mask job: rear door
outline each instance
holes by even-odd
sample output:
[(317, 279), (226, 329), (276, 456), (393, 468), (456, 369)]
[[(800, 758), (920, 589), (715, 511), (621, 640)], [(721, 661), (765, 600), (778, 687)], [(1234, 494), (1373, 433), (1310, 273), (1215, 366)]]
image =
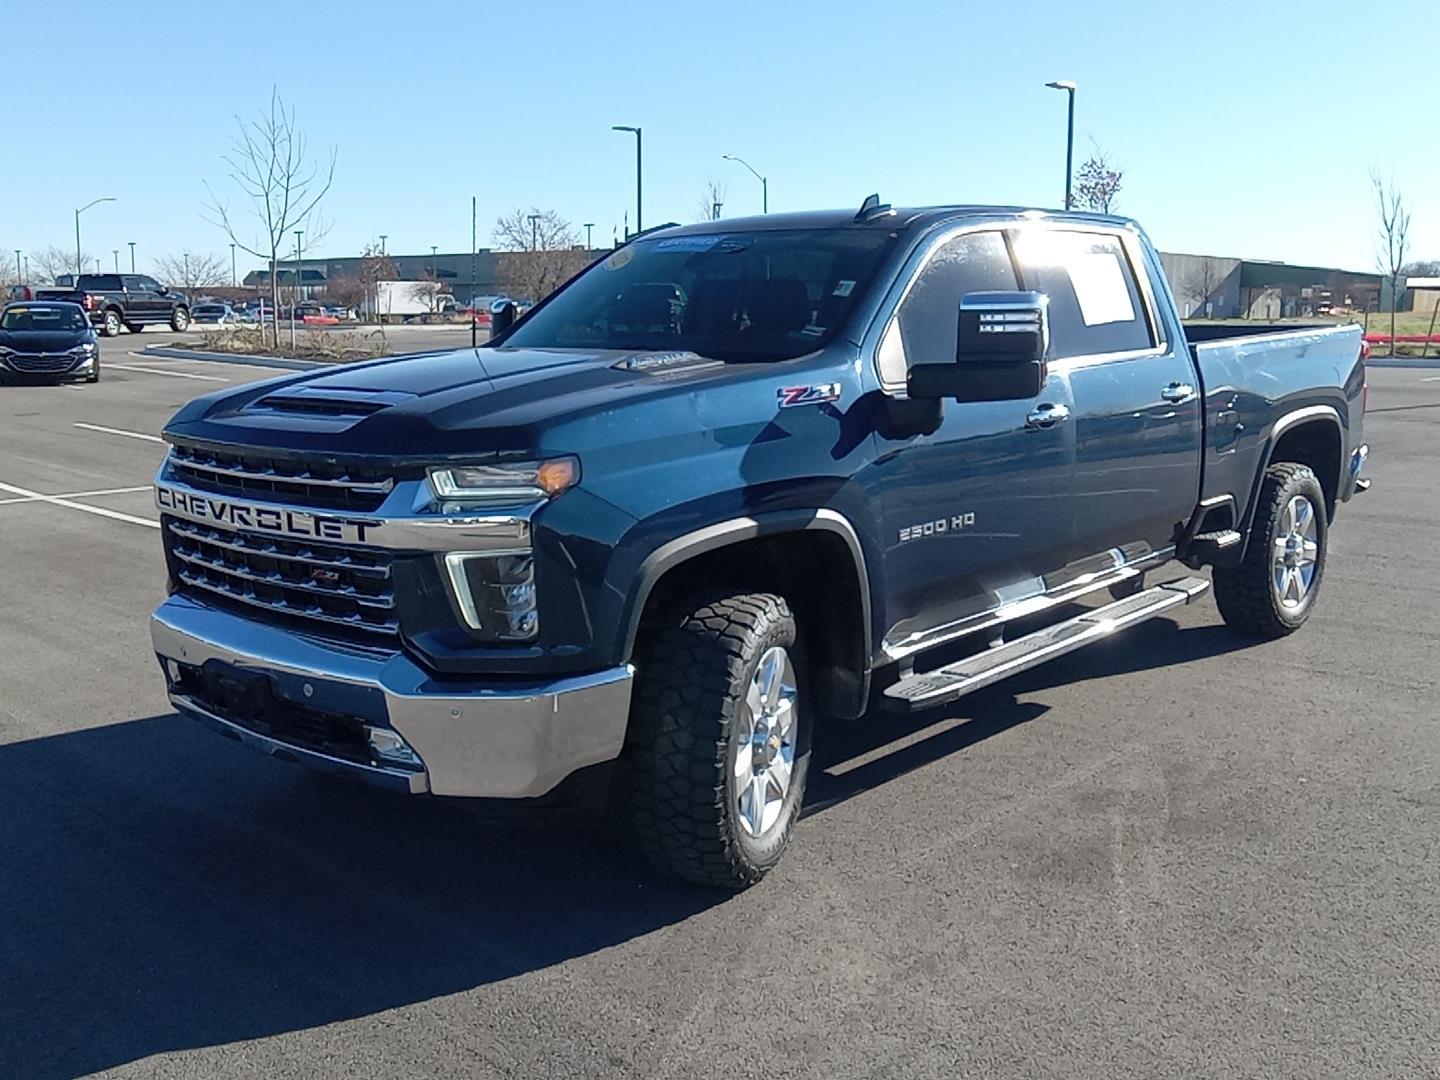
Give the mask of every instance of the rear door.
[(152, 307), (155, 298), (147, 294), (143, 284), (144, 278), (139, 275), (123, 275), (122, 281), (126, 294), (127, 321), (138, 324), (150, 321), (153, 316)]
[(1188, 349), (1160, 317), (1139, 237), (1126, 229), (1059, 228), (1037, 224), (1016, 230), (1011, 236), (1025, 287), (1044, 291), (1050, 299), (1051, 367), (1066, 373), (1074, 399), (1076, 534), (1068, 576), (1104, 572), (1117, 566), (1149, 561), (1172, 547), (1199, 498), (1202, 431), (1201, 393)]
[(143, 321), (148, 323), (169, 322), (173, 302), (161, 293), (161, 286), (154, 278), (144, 275), (137, 275), (140, 288), (140, 294), (143, 299)]
[[(939, 427), (929, 432), (906, 425), (905, 413), (922, 414), (931, 403), (889, 398), (879, 406), (892, 414), (896, 425), (879, 424), (876, 460), (856, 477), (882, 512), (886, 646), (891, 655), (902, 655), (995, 608), (1041, 596), (1053, 585), (1048, 576), (1065, 562), (1072, 548), (1074, 429), (1065, 419), (1071, 403), (1067, 374), (1053, 370), (1040, 394), (1031, 399), (994, 402), (939, 402)], [(909, 365), (955, 363), (959, 304), (967, 292), (1015, 290), (1019, 284), (1004, 232), (999, 228), (964, 231), (938, 239), (923, 257), (880, 340), (877, 362), (882, 385), (899, 389)]]

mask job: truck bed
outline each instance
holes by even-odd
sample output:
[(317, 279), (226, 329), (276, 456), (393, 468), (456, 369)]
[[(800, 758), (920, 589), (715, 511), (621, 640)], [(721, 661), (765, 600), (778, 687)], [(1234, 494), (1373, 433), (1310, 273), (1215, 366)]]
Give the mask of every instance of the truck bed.
[[(1362, 442), (1364, 367), (1361, 357), (1362, 328), (1358, 325), (1258, 325), (1242, 326), (1185, 327), (1205, 395), (1206, 430), (1202, 497), (1208, 499), (1230, 494), (1235, 497), (1237, 520), (1248, 522), (1258, 479), (1279, 435), (1308, 417), (1334, 414), (1343, 433), (1337, 463), (1341, 476), (1354, 448)], [(1339, 498), (1349, 498), (1349, 490), (1342, 483)]]

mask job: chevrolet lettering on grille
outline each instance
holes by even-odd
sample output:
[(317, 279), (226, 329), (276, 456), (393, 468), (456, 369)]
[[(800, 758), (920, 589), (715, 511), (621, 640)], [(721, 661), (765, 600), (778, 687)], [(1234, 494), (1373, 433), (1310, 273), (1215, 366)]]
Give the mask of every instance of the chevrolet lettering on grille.
[(214, 496), (196, 494), (156, 484), (156, 501), (158, 508), (195, 521), (210, 521), (236, 529), (291, 537), (347, 543), (365, 543), (368, 532), (376, 526), (374, 522), (281, 508), (249, 505)]

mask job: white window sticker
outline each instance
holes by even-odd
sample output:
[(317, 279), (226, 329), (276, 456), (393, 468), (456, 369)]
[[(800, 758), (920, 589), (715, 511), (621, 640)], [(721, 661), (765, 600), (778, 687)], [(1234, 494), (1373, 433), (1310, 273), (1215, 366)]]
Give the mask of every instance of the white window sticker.
[(1124, 269), (1115, 253), (1070, 253), (1063, 262), (1069, 276), (1086, 326), (1135, 321), (1136, 316), (1126, 283)]
[(833, 291), (832, 296), (841, 298), (850, 296), (856, 284), (854, 280), (840, 280)]

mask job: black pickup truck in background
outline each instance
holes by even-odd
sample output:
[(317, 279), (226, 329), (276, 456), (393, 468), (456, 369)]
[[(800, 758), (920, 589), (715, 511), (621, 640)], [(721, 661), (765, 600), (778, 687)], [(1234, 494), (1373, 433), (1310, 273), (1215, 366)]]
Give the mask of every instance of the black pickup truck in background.
[(73, 288), (35, 289), (35, 299), (78, 303), (87, 312), (91, 321), (105, 337), (118, 336), (122, 327), (137, 333), (148, 325), (165, 324), (177, 332), (186, 330), (190, 323), (189, 300), (183, 293), (163, 285), (147, 275), (133, 274), (81, 274)]

